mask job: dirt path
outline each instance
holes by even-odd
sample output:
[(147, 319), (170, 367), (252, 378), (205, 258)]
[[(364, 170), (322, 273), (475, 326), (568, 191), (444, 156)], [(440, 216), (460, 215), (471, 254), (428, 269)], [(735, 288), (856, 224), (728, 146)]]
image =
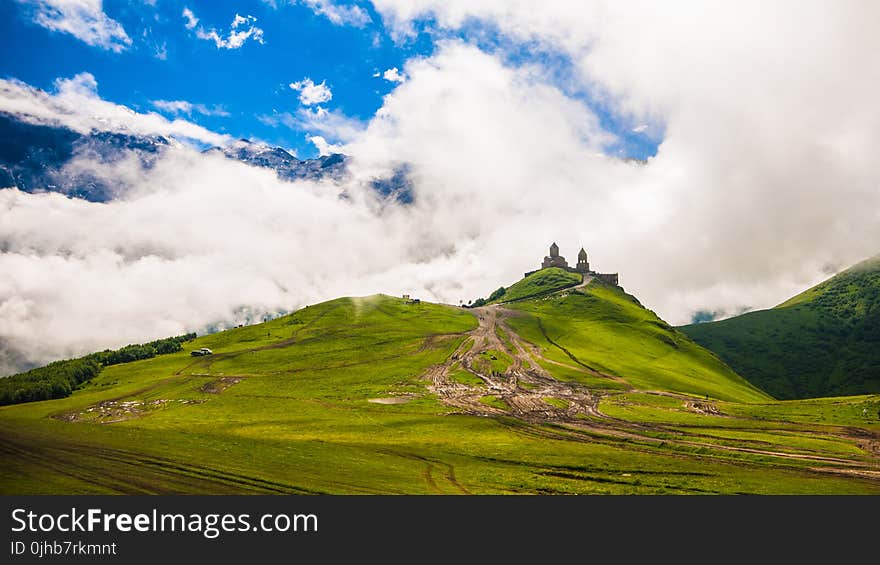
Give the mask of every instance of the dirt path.
[[(579, 415), (598, 416), (597, 408), (599, 396), (580, 384), (558, 381), (536, 362), (536, 358), (543, 359), (536, 347), (523, 341), (504, 321), (511, 312), (497, 305), (472, 309), (479, 321), (478, 327), (469, 333), (469, 337), (445, 363), (431, 367), (425, 376), (430, 381), (429, 388), (446, 403), (468, 414), (487, 416), (508, 414), (530, 422), (559, 421), (576, 421)], [(509, 365), (502, 373), (488, 368), (484, 357), (494, 351), (503, 352), (512, 358)], [(483, 386), (466, 385), (453, 379), (450, 375), (456, 369), (461, 369), (482, 380)], [(493, 396), (506, 404), (507, 410), (488, 405), (482, 400), (487, 396)], [(507, 340), (500, 339), (497, 332), (499, 328), (507, 335)]]

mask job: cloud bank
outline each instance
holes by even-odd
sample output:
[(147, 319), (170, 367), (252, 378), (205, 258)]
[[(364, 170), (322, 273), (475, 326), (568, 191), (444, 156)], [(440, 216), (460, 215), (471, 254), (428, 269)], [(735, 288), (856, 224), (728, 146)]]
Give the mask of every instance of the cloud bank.
[[(413, 32), (417, 21), (428, 19), (441, 29), (464, 30), (484, 24), (517, 45), (532, 44), (565, 55), (574, 70), (565, 87), (584, 92), (634, 129), (664, 129), (660, 151), (640, 170), (638, 184), (617, 189), (616, 199), (640, 193), (640, 205), (615, 217), (615, 230), (596, 242), (613, 256), (629, 288), (673, 322), (687, 321), (687, 312), (706, 307), (734, 312), (744, 307), (767, 307), (826, 276), (827, 272), (878, 252), (880, 209), (880, 161), (871, 158), (880, 148), (880, 106), (873, 102), (880, 94), (880, 69), (875, 60), (880, 40), (871, 23), (880, 19), (880, 5), (859, 0), (842, 6), (821, 2), (742, 2), (726, 5), (698, 2), (655, 3), (560, 1), (536, 7), (530, 2), (497, 0), (476, 3), (465, 0), (374, 0), (373, 5), (402, 38)], [(596, 207), (580, 210), (588, 223), (612, 211)], [(581, 191), (598, 190), (584, 182)]]

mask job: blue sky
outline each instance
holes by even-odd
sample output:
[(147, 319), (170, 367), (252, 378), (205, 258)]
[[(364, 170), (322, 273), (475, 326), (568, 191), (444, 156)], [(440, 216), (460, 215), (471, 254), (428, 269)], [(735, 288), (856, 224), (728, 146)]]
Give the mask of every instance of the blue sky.
[[(0, 5), (0, 33), (6, 46), (0, 52), (0, 74), (51, 91), (54, 80), (86, 72), (95, 76), (101, 98), (141, 111), (157, 111), (154, 100), (187, 101), (203, 108), (176, 115), (232, 137), (254, 138), (295, 150), (301, 158), (314, 157), (318, 151), (308, 139), (309, 132), (294, 124), (266, 118), (295, 113), (304, 106), (290, 84), (308, 78), (331, 89), (332, 99), (313, 105), (364, 122), (382, 105), (382, 98), (398, 85), (380, 75), (390, 68), (402, 69), (408, 58), (431, 55), (439, 38), (455, 34), (488, 49), (505, 50), (508, 61), (515, 65), (535, 59), (565, 76), (569, 62), (564, 56), (502, 41), (495, 29), (475, 24), (453, 32), (435, 30), (430, 21), (416, 22), (417, 35), (396, 42), (370, 4), (335, 4), (343, 10), (356, 10), (357, 17), (336, 23), (305, 3), (257, 0), (216, 1), (162, 0), (138, 2), (104, 1), (103, 13), (121, 26), (127, 39), (113, 38), (104, 45), (90, 45), (82, 38), (38, 24), (39, 0), (1, 0)], [(619, 155), (643, 158), (655, 154), (657, 141), (631, 129), (631, 124), (620, 124), (612, 114), (593, 103), (588, 92), (567, 92), (594, 108), (604, 127), (620, 136), (620, 143), (608, 151)], [(235, 17), (252, 18), (236, 27), (239, 32), (254, 28), (261, 32), (260, 43), (252, 35), (235, 48), (224, 48), (206, 36), (215, 30), (220, 41), (227, 41)], [(198, 24), (182, 15), (186, 8), (198, 19)], [(157, 109), (170, 117), (174, 115), (169, 109)]]
[[(315, 152), (303, 132), (263, 124), (255, 117), (299, 109), (298, 93), (287, 86), (308, 76), (316, 83), (326, 82), (334, 97), (324, 106), (358, 119), (368, 119), (381, 104), (382, 97), (396, 85), (373, 74), (400, 65), (408, 57), (431, 52), (431, 44), (423, 39), (396, 46), (384, 32), (381, 24), (371, 23), (360, 28), (349, 25), (336, 25), (302, 5), (287, 5), (274, 9), (260, 1), (175, 2), (159, 0), (155, 5), (110, 1), (104, 3), (105, 13), (122, 25), (133, 44), (121, 53), (88, 44), (69, 34), (48, 30), (31, 21), (27, 6), (3, 1), (0, 28), (6, 45), (26, 45), (34, 48), (0, 50), (0, 67), (4, 78), (15, 78), (48, 91), (55, 79), (90, 71), (96, 78), (102, 98), (140, 110), (153, 110), (152, 100), (182, 100), (224, 109), (230, 116), (206, 116), (195, 113), (189, 119), (211, 129), (240, 137), (254, 137), (295, 149), (302, 155)], [(238, 49), (219, 49), (212, 41), (196, 38), (194, 31), (186, 29), (182, 11), (186, 6), (197, 16), (204, 29), (216, 28), (219, 34), (227, 32), (236, 14), (256, 17), (254, 25), (263, 30), (263, 45), (249, 39)]]

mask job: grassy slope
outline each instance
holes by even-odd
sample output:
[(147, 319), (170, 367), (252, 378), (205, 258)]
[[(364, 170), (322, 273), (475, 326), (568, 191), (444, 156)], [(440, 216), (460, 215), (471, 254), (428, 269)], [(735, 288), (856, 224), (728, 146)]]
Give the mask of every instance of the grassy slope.
[(717, 445), (740, 445), (758, 449), (771, 448), (790, 453), (808, 453), (825, 456), (864, 457), (865, 452), (858, 443), (827, 432), (829, 423), (835, 426), (858, 426), (876, 432), (880, 429), (878, 414), (880, 407), (880, 396), (866, 396), (759, 403), (741, 403), (719, 402), (714, 405), (720, 412), (716, 415), (698, 414), (688, 409), (680, 399), (652, 394), (632, 393), (604, 398), (599, 408), (605, 415), (630, 421), (663, 426), (659, 438), (672, 437), (679, 433), (698, 433), (702, 440)]
[(536, 297), (579, 284), (582, 280), (582, 275), (554, 267), (540, 270), (510, 286), (504, 295), (491, 303), (508, 302), (532, 297)]
[(741, 374), (777, 398), (788, 399), (875, 393), (880, 392), (880, 255), (839, 274), (772, 309), (753, 312), (722, 321), (686, 326), (679, 328), (699, 343), (715, 352)]
[(572, 362), (563, 347), (581, 363), (602, 372), (621, 377), (639, 389), (663, 390), (709, 396), (718, 399), (748, 402), (768, 400), (767, 396), (740, 377), (713, 355), (667, 324), (620, 289), (594, 281), (582, 290), (539, 300), (522, 302), (511, 305), (524, 315), (510, 320), (511, 327), (526, 339), (542, 346), (547, 356), (561, 362)]
[[(877, 481), (815, 473), (803, 465), (752, 454), (667, 447), (631, 441), (618, 442), (591, 437), (585, 442), (547, 436), (548, 429), (505, 418), (448, 416), (450, 409), (428, 394), (420, 377), (427, 367), (449, 357), (476, 321), (469, 312), (433, 304), (406, 305), (402, 300), (379, 296), (366, 299), (342, 299), (312, 306), (270, 322), (199, 338), (187, 350), (208, 346), (216, 352), (212, 357), (192, 358), (185, 352), (107, 368), (89, 385), (68, 398), (0, 408), (0, 493), (277, 493), (701, 493), (880, 493)], [(167, 400), (139, 417), (108, 424), (95, 421), (66, 422), (51, 416), (82, 412), (111, 399), (125, 402)], [(769, 432), (778, 427), (775, 417), (808, 419), (814, 407), (769, 402), (725, 405), (768, 420), (748, 423)], [(856, 424), (863, 398), (835, 409), (822, 406), (829, 426)], [(242, 379), (220, 394), (207, 394), (201, 387), (224, 377)], [(374, 404), (369, 398), (410, 397), (406, 404)], [(730, 431), (707, 418), (701, 420), (718, 434)], [(852, 445), (832, 445), (839, 452)]]

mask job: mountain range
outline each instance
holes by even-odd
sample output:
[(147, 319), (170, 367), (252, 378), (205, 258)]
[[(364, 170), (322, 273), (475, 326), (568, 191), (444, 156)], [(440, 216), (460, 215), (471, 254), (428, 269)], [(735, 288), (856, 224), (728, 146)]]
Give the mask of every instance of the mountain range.
[[(181, 143), (175, 139), (158, 135), (150, 136), (95, 130), (85, 134), (60, 125), (37, 124), (19, 119), (11, 114), (0, 112), (0, 188), (15, 187), (26, 192), (56, 192), (94, 202), (106, 202), (117, 198), (124, 189), (118, 182), (109, 182), (89, 166), (82, 166), (83, 159), (87, 163), (112, 164), (133, 156), (143, 168), (150, 168), (169, 148), (180, 147)], [(250, 165), (274, 170), (280, 179), (286, 181), (311, 180), (340, 180), (346, 177), (350, 160), (346, 155), (335, 153), (311, 159), (300, 159), (281, 147), (275, 147), (245, 139), (239, 139), (223, 147), (213, 147), (203, 150), (204, 155), (218, 154)], [(369, 185), (379, 193), (405, 203), (412, 201), (411, 187), (404, 166), (387, 177), (373, 179)]]
[(338, 153), (318, 157), (314, 159), (300, 160), (281, 147), (273, 147), (256, 143), (246, 139), (240, 139), (225, 147), (215, 147), (205, 150), (206, 154), (219, 153), (231, 159), (238, 160), (251, 165), (275, 170), (281, 179), (290, 181), (299, 180), (320, 180), (327, 177), (338, 179), (344, 176), (346, 169), (346, 156)]

